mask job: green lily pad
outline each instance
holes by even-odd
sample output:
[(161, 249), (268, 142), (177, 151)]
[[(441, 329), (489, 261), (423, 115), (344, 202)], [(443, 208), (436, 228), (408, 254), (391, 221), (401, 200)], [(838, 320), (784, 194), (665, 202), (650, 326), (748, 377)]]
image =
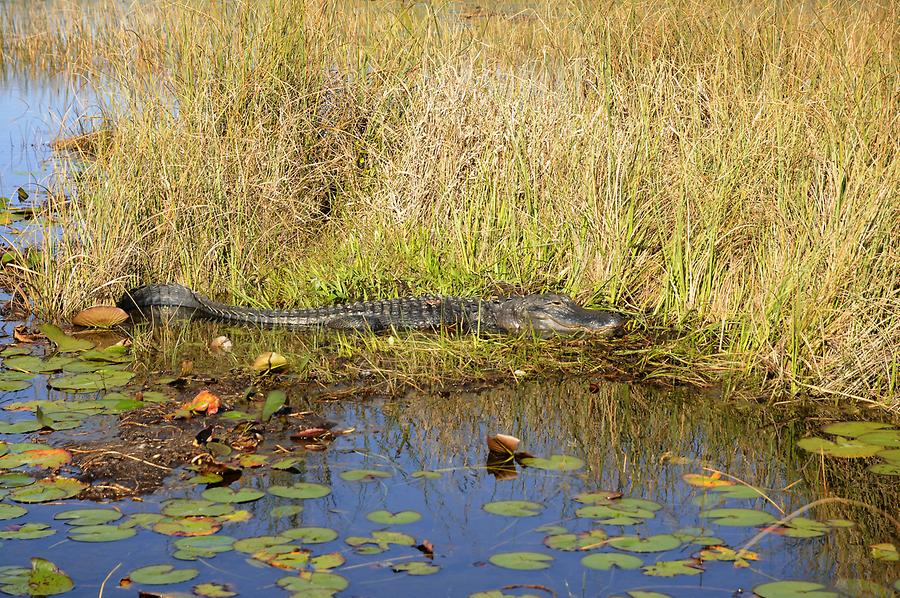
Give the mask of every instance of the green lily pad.
[(152, 530), (153, 525), (163, 520), (167, 519), (167, 517), (159, 513), (137, 513), (129, 516), (127, 520), (119, 525), (126, 527), (140, 527), (148, 530)]
[(214, 502), (210, 500), (190, 499), (172, 499), (161, 502), (161, 513), (170, 517), (216, 517), (228, 514), (234, 512), (234, 507), (226, 503)]
[(97, 361), (109, 363), (124, 363), (134, 361), (134, 357), (130, 352), (130, 348), (118, 345), (114, 345), (103, 349), (95, 349), (86, 351), (80, 354), (81, 360), (93, 361)]
[(283, 536), (270, 536), (259, 536), (241, 539), (234, 542), (233, 547), (236, 551), (249, 554), (253, 554), (270, 547), (289, 544), (290, 539)]
[(572, 551), (590, 550), (604, 545), (608, 536), (602, 529), (598, 529), (585, 533), (578, 534), (570, 533), (566, 533), (552, 534), (545, 537), (544, 544), (549, 548), (557, 550)]
[(600, 570), (609, 570), (613, 568), (628, 569), (637, 569), (643, 565), (643, 561), (639, 558), (632, 555), (613, 553), (596, 553), (585, 556), (581, 560), (581, 564), (588, 568)]
[(413, 576), (421, 576), (434, 574), (440, 572), (440, 567), (425, 562), (418, 561), (414, 562), (408, 562), (391, 565), (392, 572), (403, 572)]
[(31, 559), (32, 566), (31, 570), (17, 567), (11, 568), (0, 579), (0, 590), (7, 594), (23, 596), (47, 596), (65, 593), (73, 589), (74, 585), (70, 577), (60, 570), (51, 562), (41, 558), (35, 557)]
[(55, 530), (51, 529), (47, 524), (39, 523), (26, 523), (13, 530), (4, 531), (0, 531), (0, 539), (16, 539), (20, 540), (29, 539), (36, 539), (46, 537), (55, 534)]
[(194, 517), (174, 518), (168, 517), (159, 521), (152, 526), (152, 531), (165, 535), (182, 537), (187, 536), (204, 536), (213, 534), (221, 529), (221, 524), (215, 519), (208, 517)]
[(868, 467), (868, 470), (873, 473), (881, 475), (900, 476), (900, 464), (888, 463), (882, 463), (880, 464), (874, 464)]
[(88, 485), (71, 478), (52, 477), (40, 480), (30, 485), (14, 489), (10, 494), (10, 499), (16, 502), (27, 503), (36, 503), (53, 501), (72, 497), (78, 494)]
[(180, 538), (173, 543), (177, 550), (173, 556), (181, 560), (195, 560), (198, 558), (211, 558), (217, 554), (230, 551), (234, 549), (235, 538), (228, 536), (211, 535), (209, 536), (200, 536)]
[(133, 528), (124, 528), (119, 526), (109, 525), (85, 525), (72, 528), (68, 535), (71, 540), (83, 542), (110, 542), (125, 539), (136, 535), (137, 530)]
[(13, 468), (22, 466), (41, 467), (51, 469), (57, 469), (63, 465), (71, 462), (72, 456), (69, 452), (64, 449), (42, 446), (42, 448), (26, 450), (20, 452), (14, 451), (0, 457), (0, 468)]
[(642, 569), (645, 575), (661, 577), (670, 577), (680, 575), (698, 575), (704, 571), (697, 561), (689, 559), (684, 560), (660, 561), (652, 565), (644, 566)]
[(21, 380), (14, 380), (0, 379), (0, 391), (5, 392), (14, 392), (23, 390), (28, 388), (32, 385), (29, 381)]
[(332, 529), (320, 527), (300, 527), (287, 530), (281, 533), (281, 536), (297, 541), (303, 544), (314, 544), (330, 542), (338, 538), (338, 533)]
[(753, 588), (753, 592), (760, 598), (839, 598), (837, 593), (826, 590), (825, 586), (817, 583), (800, 581), (778, 581), (759, 585)]
[(774, 516), (767, 512), (750, 509), (730, 508), (721, 508), (701, 512), (700, 516), (706, 518), (712, 519), (715, 524), (726, 526), (757, 526), (769, 524), (776, 520)]
[(681, 546), (681, 541), (673, 535), (665, 534), (658, 534), (645, 537), (633, 536), (624, 536), (611, 538), (607, 541), (609, 545), (620, 550), (632, 552), (643, 553), (662, 552), (674, 549)]
[(51, 379), (48, 383), (50, 387), (67, 392), (88, 392), (102, 390), (124, 386), (134, 377), (134, 373), (126, 371), (105, 369), (96, 371), (97, 372), (66, 375)]
[(522, 464), (531, 467), (539, 469), (555, 471), (572, 471), (580, 469), (584, 466), (584, 461), (576, 457), (564, 455), (553, 455), (549, 458), (527, 457), (521, 460)]
[(346, 561), (345, 557), (340, 552), (334, 552), (321, 555), (310, 559), (310, 564), (316, 571), (324, 571), (342, 566)]
[(160, 585), (180, 583), (191, 580), (199, 574), (198, 570), (190, 568), (188, 569), (177, 569), (173, 566), (169, 564), (159, 564), (144, 567), (134, 570), (128, 576), (132, 582), (147, 585)]
[(205, 490), (202, 494), (204, 499), (220, 503), (240, 503), (251, 502), (257, 500), (266, 494), (259, 490), (248, 488), (242, 488), (236, 491), (226, 487), (217, 487)]
[(68, 525), (75, 526), (91, 526), (105, 524), (110, 522), (119, 520), (123, 515), (120, 511), (113, 509), (79, 509), (59, 512), (54, 515), (54, 520), (64, 520)]
[(498, 553), (490, 556), (489, 561), (493, 564), (499, 567), (516, 570), (535, 570), (546, 569), (550, 567), (550, 563), (554, 560), (554, 557), (543, 553), (524, 551), (526, 552), (516, 552)]
[(875, 544), (870, 547), (870, 553), (873, 559), (877, 560), (893, 562), (900, 561), (900, 554), (898, 551), (896, 546), (890, 543), (881, 543), (879, 544)]
[(11, 520), (25, 515), (28, 511), (24, 507), (2, 503), (0, 503), (0, 521)]
[(709, 492), (732, 499), (753, 499), (758, 498), (764, 495), (762, 492), (753, 487), (748, 485), (738, 484), (739, 485), (727, 486), (719, 486), (707, 489)]
[(388, 478), (393, 475), (389, 472), (381, 470), (363, 469), (355, 469), (353, 470), (344, 471), (339, 474), (341, 478), (346, 481), (351, 481), (370, 482), (382, 478)]
[(331, 493), (331, 489), (321, 484), (306, 482), (298, 482), (288, 486), (283, 486), (277, 485), (271, 486), (267, 489), (270, 494), (284, 498), (303, 499), (312, 499), (324, 497)]
[(94, 347), (94, 343), (84, 339), (79, 339), (65, 334), (59, 327), (49, 324), (43, 324), (39, 326), (40, 331), (52, 342), (56, 345), (59, 352), (78, 352), (87, 350)]
[(414, 511), (402, 511), (395, 514), (385, 510), (378, 510), (368, 514), (367, 519), (375, 523), (386, 525), (397, 525), (413, 523), (421, 519), (421, 515)]
[(268, 393), (262, 409), (261, 418), (263, 422), (268, 421), (274, 413), (280, 409), (285, 403), (287, 398), (285, 392), (280, 390), (273, 390)]
[(830, 434), (852, 438), (855, 438), (867, 433), (882, 429), (892, 427), (888, 423), (872, 422), (854, 421), (856, 422), (840, 422), (826, 426), (823, 431)]
[(232, 590), (230, 586), (226, 584), (212, 583), (196, 584), (192, 589), (193, 594), (207, 598), (231, 598), (238, 595), (238, 593)]
[(62, 370), (64, 366), (74, 361), (74, 358), (60, 356), (43, 359), (36, 356), (19, 356), (5, 359), (2, 364), (7, 368), (36, 374), (41, 373), (48, 373)]
[(295, 469), (297, 465), (305, 462), (305, 457), (288, 457), (279, 460), (271, 464), (270, 467), (277, 470), (284, 470)]
[(538, 515), (544, 506), (535, 502), (519, 500), (511, 500), (507, 501), (497, 501), (484, 504), (483, 508), (486, 512), (494, 514), (511, 517), (529, 517)]
[(278, 586), (292, 593), (292, 598), (297, 597), (319, 598), (327, 595), (327, 592), (336, 593), (345, 589), (349, 586), (349, 582), (342, 576), (327, 572), (308, 572), (304, 571), (295, 576), (283, 577), (276, 582)]
[(283, 505), (272, 508), (270, 512), (271, 516), (276, 519), (281, 518), (290, 517), (301, 513), (305, 508), (301, 505)]
[(36, 420), (21, 420), (13, 423), (7, 422), (0, 422), (0, 434), (20, 434), (34, 432), (41, 429), (43, 426), (40, 422)]
[(900, 447), (900, 430), (882, 430), (871, 432), (861, 435), (856, 439), (860, 442), (881, 447)]
[(813, 437), (803, 439), (797, 442), (797, 446), (809, 452), (818, 453), (822, 453), (829, 456), (847, 458), (860, 458), (869, 457), (875, 455), (881, 448), (880, 446), (869, 444), (863, 441), (861, 437), (855, 440), (838, 440), (838, 442), (832, 442), (828, 440)]
[(21, 487), (30, 485), (36, 482), (34, 478), (24, 473), (16, 472), (5, 473), (0, 474), (0, 489), (8, 489)]

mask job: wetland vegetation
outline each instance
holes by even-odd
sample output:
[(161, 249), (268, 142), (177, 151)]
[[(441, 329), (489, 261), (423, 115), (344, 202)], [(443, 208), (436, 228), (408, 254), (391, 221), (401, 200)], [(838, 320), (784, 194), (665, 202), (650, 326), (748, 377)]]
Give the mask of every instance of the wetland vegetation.
[[(25, 595), (366, 596), (615, 596), (647, 598), (753, 594), (761, 598), (896, 596), (898, 578), (900, 442), (900, 185), (896, 3), (751, 2), (338, 2), (10, 0), (0, 5), (0, 135), (0, 179), (4, 318), (0, 325), (0, 594)], [(588, 306), (622, 310), (633, 320), (624, 339), (522, 338), (450, 333), (294, 333), (173, 319), (88, 331), (67, 325), (83, 307), (114, 302), (126, 288), (153, 282), (180, 282), (223, 301), (261, 307), (312, 305), (429, 293), (484, 297), (515, 292), (564, 292)]]

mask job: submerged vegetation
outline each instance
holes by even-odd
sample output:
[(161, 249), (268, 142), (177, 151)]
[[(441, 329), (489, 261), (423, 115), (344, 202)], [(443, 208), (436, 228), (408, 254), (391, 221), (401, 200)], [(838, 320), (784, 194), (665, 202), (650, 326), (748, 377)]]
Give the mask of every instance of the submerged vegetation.
[[(100, 131), (72, 149), (71, 174), (52, 188), (47, 204), (52, 243), (23, 273), (38, 314), (52, 319), (113, 297), (136, 283), (177, 281), (225, 299), (252, 305), (315, 304), (428, 291), (483, 296), (504, 288), (564, 291), (591, 305), (615, 306), (633, 314), (655, 344), (644, 356), (680, 365), (684, 371), (747, 373), (793, 392), (872, 401), (897, 410), (900, 379), (900, 190), (897, 9), (894, 3), (570, 2), (468, 3), (274, 2), (53, 2), (6, 2), (0, 12), (0, 61), (5, 69), (39, 68), (79, 74), (103, 97), (101, 119), (71, 133)], [(459, 353), (473, 341), (449, 341)]]

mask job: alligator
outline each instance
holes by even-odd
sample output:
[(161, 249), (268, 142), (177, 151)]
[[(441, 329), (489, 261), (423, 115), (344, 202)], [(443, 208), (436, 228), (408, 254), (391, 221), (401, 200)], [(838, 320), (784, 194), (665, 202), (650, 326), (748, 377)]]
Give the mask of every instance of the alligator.
[(126, 292), (117, 306), (129, 312), (140, 312), (146, 315), (154, 308), (176, 308), (190, 317), (233, 323), (292, 329), (322, 328), (379, 332), (394, 329), (417, 330), (453, 329), (462, 331), (508, 334), (531, 334), (543, 337), (584, 333), (599, 336), (612, 336), (620, 332), (626, 320), (625, 316), (615, 312), (583, 308), (567, 296), (556, 294), (529, 294), (490, 299), (480, 299), (433, 295), (361, 302), (318, 308), (287, 310), (258, 309), (234, 306), (213, 301), (184, 286), (173, 284), (153, 284), (139, 287)]

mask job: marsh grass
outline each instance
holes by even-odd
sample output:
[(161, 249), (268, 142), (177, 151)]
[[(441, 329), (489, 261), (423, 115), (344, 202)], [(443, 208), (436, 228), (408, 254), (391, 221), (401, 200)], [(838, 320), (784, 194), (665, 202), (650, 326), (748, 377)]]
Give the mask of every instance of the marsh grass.
[(278, 2), (76, 3), (57, 0), (43, 5), (11, 1), (0, 12), (3, 68), (75, 72), (108, 92), (104, 113), (115, 129), (64, 185), (78, 201), (48, 207), (63, 224), (42, 265), (28, 277), (41, 317), (59, 317), (149, 281), (179, 281), (220, 298), (252, 305), (316, 304), (427, 291), (487, 295), (503, 284), (518, 290), (554, 289), (593, 305), (615, 306), (633, 314), (653, 344), (640, 359), (682, 364), (685, 371), (744, 373), (794, 393), (873, 401), (896, 410), (900, 351), (900, 190), (897, 7), (894, 3), (566, 2), (495, 3), (479, 11), (465, 3)]

